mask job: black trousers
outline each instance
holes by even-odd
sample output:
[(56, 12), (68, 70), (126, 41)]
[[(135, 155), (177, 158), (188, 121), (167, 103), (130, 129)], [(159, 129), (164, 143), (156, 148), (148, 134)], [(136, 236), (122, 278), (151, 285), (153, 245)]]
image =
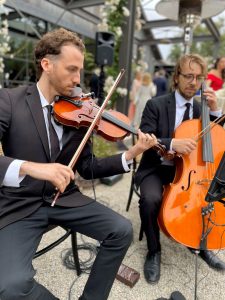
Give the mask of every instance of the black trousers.
[(139, 202), (139, 209), (142, 227), (146, 236), (147, 241), (147, 245), (150, 256), (151, 255), (159, 251), (161, 251), (160, 238), (159, 228), (157, 220), (162, 201), (163, 187), (164, 185), (169, 183), (173, 180), (175, 172), (175, 167), (171, 166), (167, 166), (161, 165), (157, 169), (156, 171), (146, 176), (143, 180), (140, 185), (140, 192), (141, 196)]
[(103, 300), (107, 299), (119, 267), (132, 240), (132, 227), (130, 222), (122, 216), (97, 202), (93, 202), (85, 206), (73, 208), (53, 207), (44, 205), (31, 215), (21, 220), (11, 224), (0, 230), (0, 300), (53, 300), (57, 299), (54, 295), (43, 286), (34, 280), (35, 271), (32, 266), (32, 260), (42, 236), (48, 224), (56, 224), (65, 226), (102, 242), (88, 279), (81, 297), (82, 300)]

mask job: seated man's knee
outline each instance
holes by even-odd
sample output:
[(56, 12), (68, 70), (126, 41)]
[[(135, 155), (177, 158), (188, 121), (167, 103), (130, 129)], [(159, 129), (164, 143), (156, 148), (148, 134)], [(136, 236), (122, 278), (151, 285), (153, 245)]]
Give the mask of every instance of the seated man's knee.
[(123, 217), (121, 219), (116, 222), (115, 230), (115, 234), (118, 239), (118, 237), (126, 244), (130, 244), (132, 240), (133, 236), (133, 230), (131, 222), (127, 219)]
[(3, 300), (9, 300), (16, 299), (14, 300), (30, 299), (26, 297), (29, 295), (34, 283), (34, 279), (26, 279), (22, 277), (21, 273), (19, 274), (15, 273), (10, 276), (4, 276), (4, 280), (1, 280), (0, 287), (0, 299)]
[(155, 195), (154, 193), (150, 195), (141, 195), (140, 202), (139, 201), (140, 206), (144, 209), (148, 211), (149, 210), (153, 210), (157, 208), (161, 205), (162, 197), (159, 195)]

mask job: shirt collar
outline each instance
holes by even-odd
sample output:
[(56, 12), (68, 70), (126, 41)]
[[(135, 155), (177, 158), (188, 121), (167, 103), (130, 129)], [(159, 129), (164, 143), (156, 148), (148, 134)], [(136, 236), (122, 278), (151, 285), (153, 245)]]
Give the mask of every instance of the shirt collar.
[(180, 94), (177, 89), (175, 92), (176, 104), (178, 107), (181, 107), (185, 106), (186, 103), (190, 103), (191, 105), (192, 107), (193, 105), (193, 101), (194, 97), (193, 97), (189, 100), (187, 100), (182, 96)]
[(49, 103), (44, 96), (41, 91), (38, 85), (38, 83), (36, 84), (39, 94), (42, 108), (47, 107), (45, 106), (49, 105)]

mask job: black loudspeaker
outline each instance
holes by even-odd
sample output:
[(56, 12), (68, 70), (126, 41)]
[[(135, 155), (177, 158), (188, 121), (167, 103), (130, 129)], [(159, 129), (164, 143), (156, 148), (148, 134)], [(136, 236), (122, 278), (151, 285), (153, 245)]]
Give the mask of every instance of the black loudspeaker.
[(114, 51), (115, 37), (113, 33), (109, 32), (96, 32), (96, 42), (95, 57), (95, 61), (97, 65), (102, 66), (106, 65), (111, 66), (113, 63)]

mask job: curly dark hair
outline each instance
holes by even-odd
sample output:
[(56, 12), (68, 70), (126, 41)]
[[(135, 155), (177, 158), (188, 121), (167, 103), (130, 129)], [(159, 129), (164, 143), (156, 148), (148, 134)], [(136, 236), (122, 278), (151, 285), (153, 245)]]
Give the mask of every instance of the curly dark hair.
[(45, 34), (38, 42), (35, 48), (34, 53), (36, 69), (37, 77), (39, 79), (41, 75), (43, 70), (41, 66), (41, 60), (48, 55), (59, 55), (61, 52), (61, 47), (64, 45), (72, 44), (73, 45), (79, 49), (81, 53), (84, 53), (85, 49), (83, 42), (76, 33), (67, 30), (63, 28), (59, 28), (59, 29), (54, 30)]
[(200, 65), (202, 71), (202, 75), (205, 76), (207, 75), (207, 64), (204, 58), (197, 54), (186, 54), (182, 56), (181, 56), (177, 62), (177, 64), (176, 64), (173, 76), (173, 89), (176, 89), (178, 84), (177, 85), (176, 79), (179, 75), (182, 69), (182, 68), (186, 62), (189, 62), (189, 66), (191, 67), (191, 64), (194, 63)]

